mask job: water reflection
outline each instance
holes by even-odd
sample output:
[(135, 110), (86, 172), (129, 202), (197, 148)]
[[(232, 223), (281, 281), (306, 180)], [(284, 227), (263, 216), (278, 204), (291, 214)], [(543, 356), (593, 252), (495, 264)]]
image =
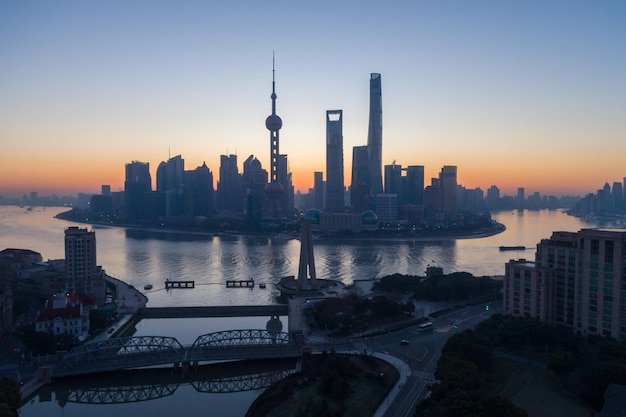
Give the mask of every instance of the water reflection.
[(212, 394), (219, 393), (233, 393), (263, 389), (295, 372), (296, 359), (285, 359), (283, 360), (246, 361), (232, 363), (223, 363), (193, 367), (184, 372), (180, 369), (164, 368), (140, 369), (99, 375), (95, 378), (91, 376), (67, 378), (56, 381), (51, 385), (45, 387), (37, 393), (37, 398), (40, 403), (52, 401), (53, 396), (59, 406), (64, 407), (69, 403), (80, 404), (123, 404), (154, 400), (175, 395), (178, 389), (185, 386), (190, 386), (198, 393)]
[(201, 241), (209, 241), (214, 238), (215, 234), (211, 233), (199, 233), (162, 230), (126, 228), (124, 237), (137, 240), (147, 240), (152, 239), (176, 242)]

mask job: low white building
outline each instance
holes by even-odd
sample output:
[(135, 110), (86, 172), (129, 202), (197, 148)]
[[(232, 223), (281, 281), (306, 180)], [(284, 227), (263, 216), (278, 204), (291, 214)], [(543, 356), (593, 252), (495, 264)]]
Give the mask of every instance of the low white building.
[(57, 294), (51, 299), (47, 300), (45, 306), (39, 313), (35, 322), (35, 330), (38, 332), (47, 332), (55, 335), (69, 334), (81, 341), (87, 338), (89, 330), (89, 312), (95, 305), (95, 297), (83, 294)]

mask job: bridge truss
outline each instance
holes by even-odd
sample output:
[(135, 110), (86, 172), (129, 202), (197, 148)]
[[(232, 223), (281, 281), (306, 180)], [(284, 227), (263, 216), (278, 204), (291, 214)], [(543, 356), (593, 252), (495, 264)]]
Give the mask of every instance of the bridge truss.
[(145, 366), (168, 363), (173, 363), (184, 360), (185, 349), (176, 338), (157, 336), (142, 336), (140, 337), (133, 337), (111, 338), (105, 341), (90, 343), (78, 346), (66, 354), (63, 359), (55, 368), (53, 372), (54, 375), (66, 375), (113, 371), (130, 367)]
[(196, 379), (192, 376), (191, 381), (180, 383), (153, 383), (117, 386), (115, 385), (83, 388), (78, 386), (67, 388), (63, 401), (84, 404), (109, 404), (128, 403), (146, 401), (166, 397), (174, 394), (180, 385), (190, 384), (199, 393), (232, 393), (267, 388), (272, 384), (294, 373), (295, 369), (283, 370), (219, 378), (203, 379)]
[(55, 377), (113, 371), (126, 369), (184, 364), (195, 364), (205, 361), (236, 360), (296, 357), (301, 354), (301, 349), (290, 337), (288, 333), (272, 332), (265, 330), (231, 330), (200, 335), (191, 346), (184, 346), (176, 339), (171, 337), (151, 336), (112, 338), (106, 341), (90, 343), (76, 347), (66, 354), (62, 361), (52, 370)]

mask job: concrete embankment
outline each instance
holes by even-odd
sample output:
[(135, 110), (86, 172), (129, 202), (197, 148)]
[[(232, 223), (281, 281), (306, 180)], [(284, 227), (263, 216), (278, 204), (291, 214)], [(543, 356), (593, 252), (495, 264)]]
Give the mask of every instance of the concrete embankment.
[(52, 371), (50, 366), (43, 366), (38, 369), (36, 376), (25, 383), (20, 387), (21, 402), (24, 403), (31, 397), (40, 389), (45, 385), (51, 382)]

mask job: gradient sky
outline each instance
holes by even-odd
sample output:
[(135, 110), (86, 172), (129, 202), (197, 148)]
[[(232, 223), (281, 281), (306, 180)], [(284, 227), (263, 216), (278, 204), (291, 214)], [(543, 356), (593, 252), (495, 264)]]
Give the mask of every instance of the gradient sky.
[(422, 0), (395, 2), (365, 1), (150, 1), (0, 1), (0, 196), (18, 196), (33, 190), (41, 194), (98, 193), (102, 184), (110, 184), (113, 190), (123, 189), (124, 165), (134, 160), (149, 162), (154, 183), (156, 166), (169, 156), (182, 155), (187, 170), (206, 162), (218, 183), (220, 154), (238, 154), (240, 163), (253, 153), (269, 171), (270, 142), (264, 121), (271, 111), (272, 52), (276, 58), (277, 113), (281, 116), (280, 153), (287, 154), (296, 188), (304, 192), (313, 184), (313, 171), (325, 171), (325, 111), (343, 109), (345, 183), (349, 186), (352, 146), (366, 144), (370, 72), (382, 73), (383, 111), (383, 164), (425, 165), (427, 183), (446, 165), (458, 165), (458, 182), (469, 188), (497, 185), (504, 194), (514, 194), (518, 186), (545, 194), (584, 194), (626, 177), (626, 1), (571, 1), (470, 1)]

